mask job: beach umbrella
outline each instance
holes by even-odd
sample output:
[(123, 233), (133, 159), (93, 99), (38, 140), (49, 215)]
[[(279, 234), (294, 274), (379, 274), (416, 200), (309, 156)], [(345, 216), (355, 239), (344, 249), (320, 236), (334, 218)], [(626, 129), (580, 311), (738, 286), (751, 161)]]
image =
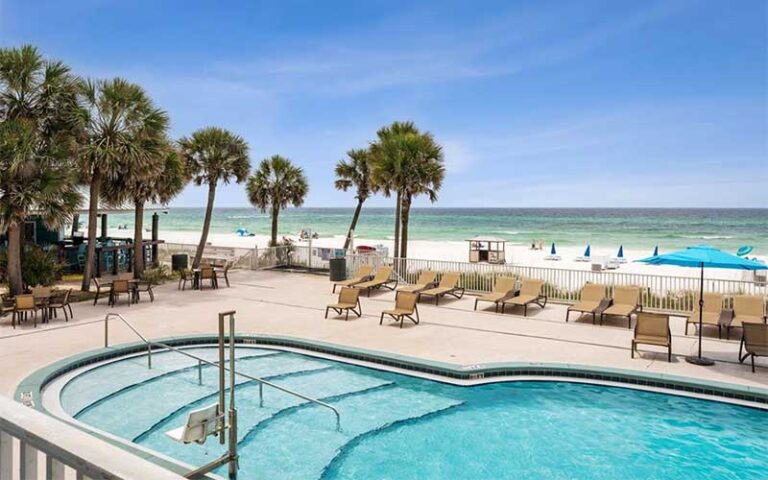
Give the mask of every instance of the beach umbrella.
[(591, 250), (590, 245), (587, 245), (586, 250), (585, 248), (584, 255), (582, 256), (589, 258), (591, 255)]
[(652, 256), (656, 257), (657, 256), (659, 255), (658, 249), (658, 245), (656, 246), (655, 246)]
[(752, 252), (753, 248), (753, 247), (748, 245), (744, 245), (739, 248), (736, 254), (737, 256), (742, 257), (747, 255)]
[(555, 243), (553, 242), (551, 246), (551, 249), (550, 254), (554, 256), (555, 255), (557, 254), (556, 251)]
[(703, 312), (704, 274), (704, 268), (713, 268), (755, 270), (768, 269), (767, 265), (724, 252), (711, 246), (701, 245), (688, 247), (682, 250), (645, 258), (636, 261), (654, 265), (670, 265), (700, 268), (699, 326), (698, 355), (685, 357), (687, 362), (699, 365), (711, 365), (715, 362), (708, 358), (702, 357), (702, 335), (703, 325), (702, 316)]
[(620, 245), (617, 256), (617, 258), (622, 259), (624, 258), (623, 247), (623, 245)]

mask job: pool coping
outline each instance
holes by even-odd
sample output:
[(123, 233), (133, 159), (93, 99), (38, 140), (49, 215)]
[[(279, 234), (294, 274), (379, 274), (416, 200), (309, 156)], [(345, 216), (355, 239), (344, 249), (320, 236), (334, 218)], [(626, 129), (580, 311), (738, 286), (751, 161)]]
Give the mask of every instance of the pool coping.
[[(655, 389), (667, 394), (699, 397), (709, 400), (768, 410), (768, 389), (722, 382), (708, 381), (674, 375), (573, 364), (526, 362), (500, 362), (470, 365), (460, 365), (415, 357), (287, 336), (254, 334), (237, 334), (236, 344), (290, 349), (335, 357), (341, 361), (364, 362), (374, 368), (397, 369), (399, 373), (426, 376), (433, 380), (444, 381), (460, 386), (469, 386), (487, 383), (514, 381), (563, 381), (607, 384), (613, 386), (640, 389)], [(79, 353), (55, 362), (34, 372), (19, 383), (13, 397), (37, 410), (60, 419), (43, 405), (42, 393), (46, 386), (60, 376), (90, 364), (111, 360), (130, 354), (147, 352), (147, 345), (142, 342), (131, 342)], [(181, 474), (186, 473), (183, 464), (153, 454), (126, 441), (101, 434), (95, 429), (84, 429), (82, 425), (68, 422), (112, 444), (129, 450), (135, 454)], [(174, 346), (218, 343), (218, 337), (210, 334), (165, 337), (156, 341)], [(151, 350), (163, 351), (159, 346)], [(213, 476), (200, 478), (219, 478)]]

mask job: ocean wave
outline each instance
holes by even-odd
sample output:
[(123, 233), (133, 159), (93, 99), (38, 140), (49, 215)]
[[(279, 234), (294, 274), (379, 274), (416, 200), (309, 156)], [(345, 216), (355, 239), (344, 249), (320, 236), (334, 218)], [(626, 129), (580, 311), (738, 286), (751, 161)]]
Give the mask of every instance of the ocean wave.
[(498, 230), (494, 233), (509, 235), (519, 235), (523, 232), (508, 230)]
[(265, 214), (261, 215), (255, 214), (251, 214), (253, 215), (237, 215), (227, 216), (227, 219), (244, 219), (261, 218), (265, 218), (268, 216)]
[(682, 238), (697, 239), (709, 240), (726, 239), (731, 239), (735, 238), (734, 236), (726, 235), (683, 235)]

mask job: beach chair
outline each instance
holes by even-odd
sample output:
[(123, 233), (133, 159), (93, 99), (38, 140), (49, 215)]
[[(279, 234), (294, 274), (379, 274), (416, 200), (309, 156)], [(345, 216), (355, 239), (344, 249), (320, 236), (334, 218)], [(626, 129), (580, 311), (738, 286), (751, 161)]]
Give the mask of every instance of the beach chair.
[(336, 286), (347, 287), (354, 286), (360, 283), (362, 283), (370, 279), (374, 268), (373, 265), (361, 265), (358, 270), (356, 274), (353, 278), (341, 281), (336, 282), (334, 283), (332, 292), (335, 293)]
[(528, 305), (535, 303), (542, 308), (546, 307), (547, 297), (542, 294), (544, 282), (540, 280), (527, 279), (522, 282), (519, 295), (502, 301), (501, 306), (501, 312), (503, 315), (506, 305), (517, 306), (522, 306), (524, 309), (524, 316), (527, 316), (527, 311)]
[(591, 314), (593, 324), (595, 323), (597, 314), (602, 312), (609, 305), (610, 301), (606, 295), (606, 289), (605, 285), (599, 284), (586, 284), (582, 289), (580, 295), (580, 301), (576, 304), (569, 306), (566, 312), (566, 322), (569, 322), (569, 314), (573, 311), (585, 314)]
[[(65, 323), (70, 317), (73, 318), (72, 308), (70, 304), (70, 298), (72, 291), (71, 287), (65, 291), (63, 295), (59, 295), (52, 297), (48, 305), (50, 312), (57, 318), (57, 311), (62, 310), (64, 314), (65, 318)], [(69, 311), (69, 316), (68, 316), (67, 312), (67, 308)]]
[(106, 293), (107, 299), (111, 298), (111, 292), (112, 288), (111, 284), (102, 285), (96, 277), (93, 277), (92, 280), (96, 288), (96, 291), (93, 304), (95, 306), (100, 296)]
[(405, 318), (411, 320), (414, 324), (418, 324), (420, 320), (417, 305), (419, 294), (414, 292), (408, 292), (400, 291), (396, 293), (395, 309), (381, 311), (380, 324), (381, 326), (385, 315), (391, 316), (393, 320), (400, 322), (400, 327), (401, 329)]
[[(755, 374), (755, 357), (758, 356), (768, 357), (768, 325), (764, 323), (743, 322), (742, 327), (743, 331), (739, 351), (739, 362), (743, 363), (746, 358), (751, 357), (751, 370)], [(742, 350), (745, 353), (742, 355)]]
[(350, 311), (351, 311), (361, 318), (362, 312), (359, 298), (360, 290), (352, 287), (342, 287), (340, 291), (337, 303), (328, 305), (325, 312), (325, 317), (327, 320), (328, 316), (329, 310), (334, 310), (339, 315), (346, 314), (346, 320), (348, 320)]
[(39, 308), (35, 300), (35, 297), (31, 294), (25, 294), (21, 295), (16, 295), (13, 314), (15, 318), (16, 323), (20, 324), (24, 319), (25, 321), (29, 312), (33, 314), (34, 327), (37, 328), (37, 312)]
[(415, 284), (401, 287), (397, 291), (402, 292), (419, 293), (422, 291), (430, 288), (434, 288), (437, 284), (436, 279), (437, 273), (430, 270), (426, 270), (421, 272)]
[(443, 274), (437, 287), (432, 288), (421, 291), (417, 300), (423, 295), (434, 296), (435, 300), (435, 305), (438, 305), (439, 298), (446, 295), (450, 295), (458, 299), (462, 298), (465, 292), (465, 288), (456, 286), (460, 279), (460, 274), (457, 272), (447, 272)]
[(631, 329), (631, 316), (637, 312), (643, 310), (639, 303), (640, 291), (639, 287), (622, 287), (618, 286), (614, 288), (612, 305), (600, 313), (600, 324), (603, 325), (603, 320), (605, 315), (618, 316), (625, 316), (628, 320), (628, 329)]
[[(718, 337), (721, 338), (722, 326), (720, 323), (720, 318), (723, 311), (723, 295), (718, 293), (705, 293), (703, 297), (704, 302), (704, 306), (701, 317), (703, 325), (718, 326)], [(694, 325), (694, 332), (699, 323), (699, 316), (700, 308), (697, 299), (693, 310), (686, 320), (685, 333), (687, 336), (690, 323)]]
[(668, 362), (671, 362), (672, 341), (668, 315), (642, 312), (637, 314), (637, 319), (633, 338), (631, 344), (631, 358), (634, 358), (634, 354), (639, 344), (662, 346), (667, 348)]
[(492, 292), (478, 297), (475, 299), (474, 310), (477, 310), (478, 302), (490, 302), (494, 304), (495, 313), (497, 312), (501, 303), (505, 300), (513, 296), (517, 291), (517, 279), (514, 277), (498, 277), (495, 282), (494, 287)]
[[(395, 290), (397, 286), (397, 280), (389, 280), (393, 269), (390, 267), (380, 267), (377, 271), (373, 279), (371, 280), (356, 284), (352, 287), (367, 291), (368, 296), (370, 296), (371, 290), (375, 289), (386, 288), (390, 290)], [(395, 285), (389, 285), (393, 283)]]
[(765, 301), (762, 296), (750, 295), (737, 295), (733, 297), (733, 317), (731, 322), (727, 328), (727, 339), (730, 339), (730, 332), (731, 328), (741, 328), (744, 323), (766, 323), (765, 306)]

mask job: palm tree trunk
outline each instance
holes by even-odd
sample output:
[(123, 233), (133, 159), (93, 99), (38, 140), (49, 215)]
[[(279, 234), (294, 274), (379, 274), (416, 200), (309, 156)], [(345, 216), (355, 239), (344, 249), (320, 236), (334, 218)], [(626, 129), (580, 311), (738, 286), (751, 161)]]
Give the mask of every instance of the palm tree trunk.
[(98, 204), (101, 187), (101, 173), (97, 171), (92, 176), (90, 187), (89, 194), (88, 235), (83, 277), (81, 288), (82, 291), (89, 291), (91, 280), (93, 276), (93, 271), (95, 255), (97, 226)]
[(144, 204), (143, 202), (137, 201), (135, 204), (135, 223), (134, 234), (133, 257), (133, 268), (134, 278), (139, 279), (142, 277), (145, 265), (145, 260), (143, 246), (143, 226)]
[(271, 214), (271, 237), (270, 246), (277, 246), (278, 221), (279, 209), (274, 207), (273, 206)]
[(403, 196), (402, 203), (402, 207), (401, 218), (402, 228), (401, 233), (402, 237), (400, 246), (401, 250), (400, 255), (401, 258), (407, 258), (408, 234), (409, 216), (412, 199), (411, 194), (407, 193)]
[(394, 247), (393, 258), (399, 258), (400, 254), (400, 235), (401, 213), (401, 192), (398, 190), (396, 198), (395, 225), (394, 243)]
[(345, 251), (349, 248), (352, 241), (352, 236), (358, 222), (361, 211), (365, 198), (358, 198), (358, 203), (354, 212), (347, 236), (343, 247)]
[(9, 283), (10, 294), (14, 296), (23, 293), (23, 281), (21, 265), (21, 258), (23, 242), (22, 240), (23, 230), (18, 223), (11, 222), (7, 231), (8, 240), (7, 261), (7, 271)]
[(198, 268), (202, 259), (203, 252), (206, 244), (209, 231), (212, 214), (213, 205), (215, 199), (216, 181), (212, 180), (209, 186), (208, 198), (203, 228), (199, 245), (198, 245), (192, 267), (194, 268)]

